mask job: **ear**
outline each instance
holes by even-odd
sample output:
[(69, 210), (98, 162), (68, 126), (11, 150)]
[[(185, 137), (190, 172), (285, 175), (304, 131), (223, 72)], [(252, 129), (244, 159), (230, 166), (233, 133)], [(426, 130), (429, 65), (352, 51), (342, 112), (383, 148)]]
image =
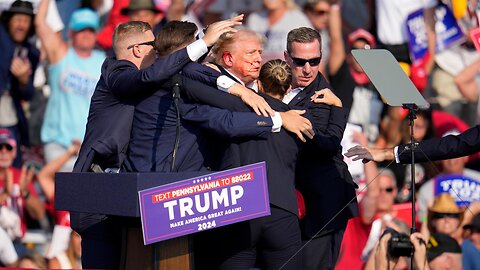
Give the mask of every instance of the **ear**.
[(288, 63), (289, 63), (289, 59), (287, 50), (285, 50), (284, 53), (284, 60)]
[(225, 51), (224, 53), (223, 51), (222, 58), (223, 61), (227, 67), (232, 67), (233, 65), (233, 57), (231, 53), (227, 51)]
[(135, 46), (132, 48), (132, 52), (134, 56), (134, 57), (139, 58), (143, 58), (144, 56), (144, 52), (141, 47), (143, 46)]

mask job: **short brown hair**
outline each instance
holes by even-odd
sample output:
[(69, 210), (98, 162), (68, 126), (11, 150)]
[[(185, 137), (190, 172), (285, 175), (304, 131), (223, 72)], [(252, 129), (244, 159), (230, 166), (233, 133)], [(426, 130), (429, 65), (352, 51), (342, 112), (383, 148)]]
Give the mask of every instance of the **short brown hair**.
[(139, 21), (131, 21), (123, 23), (122, 23), (118, 25), (117, 26), (114, 31), (113, 37), (112, 38), (112, 42), (113, 48), (116, 54), (118, 54), (118, 49), (119, 51), (118, 45), (119, 41), (129, 37), (133, 34), (141, 34), (152, 30), (150, 25), (147, 23)]
[(288, 64), (284, 61), (279, 59), (274, 59), (265, 63), (261, 68), (260, 72), (259, 79), (263, 87), (264, 92), (268, 94), (280, 95), (283, 96), (289, 88), (291, 84), (292, 80), (292, 74), (291, 69)]
[(291, 53), (292, 45), (293, 42), (304, 43), (310, 43), (316, 40), (318, 40), (321, 49), (321, 37), (317, 30), (307, 27), (301, 27), (292, 30), (288, 33), (287, 38), (287, 52)]
[(168, 55), (177, 50), (184, 47), (190, 43), (195, 38), (195, 34), (197, 30), (197, 27), (194, 23), (185, 21), (170, 21), (162, 27), (156, 38), (155, 45), (159, 57), (163, 57)]

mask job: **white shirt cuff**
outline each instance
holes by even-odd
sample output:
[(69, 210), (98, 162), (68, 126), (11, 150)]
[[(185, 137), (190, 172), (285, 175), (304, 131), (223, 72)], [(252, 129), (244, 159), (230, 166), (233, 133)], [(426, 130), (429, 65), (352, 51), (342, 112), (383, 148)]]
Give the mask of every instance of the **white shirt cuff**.
[(225, 75), (222, 75), (217, 78), (217, 88), (220, 90), (228, 93), (228, 89), (236, 83), (234, 80)]
[(280, 132), (282, 124), (283, 124), (282, 119), (280, 115), (280, 113), (276, 112), (272, 115), (274, 116), (271, 116), (273, 124), (272, 128), (272, 132), (276, 133), (279, 132)]
[(394, 154), (396, 163), (400, 163), (398, 152), (398, 146), (395, 146), (393, 152), (394, 150)]
[(192, 61), (196, 61), (206, 53), (208, 52), (208, 49), (205, 42), (201, 39), (199, 39), (187, 46), (187, 53), (189, 57)]

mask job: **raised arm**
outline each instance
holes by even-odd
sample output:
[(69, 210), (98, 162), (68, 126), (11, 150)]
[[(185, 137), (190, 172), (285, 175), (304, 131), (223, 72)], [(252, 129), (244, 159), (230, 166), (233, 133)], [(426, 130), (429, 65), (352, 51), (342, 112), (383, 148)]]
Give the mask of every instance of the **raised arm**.
[(46, 19), (49, 3), (50, 0), (41, 0), (38, 7), (38, 11), (35, 17), (34, 21), (35, 25), (36, 33), (40, 40), (46, 52), (49, 63), (52, 64), (58, 63), (64, 56), (67, 52), (68, 48), (68, 44), (62, 37), (60, 32), (55, 32), (47, 25)]

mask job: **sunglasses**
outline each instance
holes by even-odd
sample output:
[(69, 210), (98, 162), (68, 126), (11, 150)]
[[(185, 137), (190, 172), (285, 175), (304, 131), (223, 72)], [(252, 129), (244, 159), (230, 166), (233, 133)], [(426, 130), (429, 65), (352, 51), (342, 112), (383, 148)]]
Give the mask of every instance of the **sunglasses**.
[(12, 151), (13, 149), (13, 147), (9, 144), (0, 144), (0, 150), (3, 150), (4, 148), (8, 151)]
[(457, 218), (457, 219), (459, 218), (459, 214), (451, 213), (435, 213), (432, 215), (432, 219), (436, 219), (449, 218)]
[(321, 56), (319, 57), (308, 59), (299, 58), (293, 57), (290, 55), (290, 57), (295, 65), (301, 67), (305, 66), (306, 63), (309, 63), (311, 67), (312, 66), (318, 66), (321, 60)]
[(394, 189), (393, 187), (388, 187), (384, 189), (381, 189), (381, 191), (384, 191), (388, 193), (392, 193)]
[(151, 41), (150, 41), (134, 44), (133, 44), (127, 47), (127, 49), (130, 49), (136, 46), (144, 45), (148, 45), (154, 47), (155, 44), (155, 40)]
[(331, 12), (329, 10), (325, 10), (319, 9), (320, 10), (311, 9), (310, 12), (317, 16), (322, 16), (327, 15)]

